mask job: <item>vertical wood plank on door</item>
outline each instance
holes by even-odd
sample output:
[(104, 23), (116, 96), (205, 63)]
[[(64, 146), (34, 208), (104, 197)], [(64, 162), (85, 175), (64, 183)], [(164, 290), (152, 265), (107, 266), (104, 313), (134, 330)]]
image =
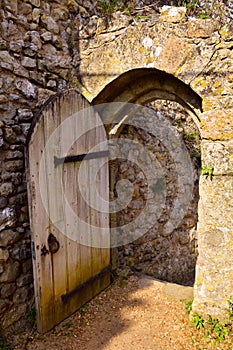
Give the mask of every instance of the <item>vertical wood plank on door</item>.
[[(34, 284), (35, 294), (35, 300), (37, 312), (37, 326), (39, 331), (43, 332), (47, 330), (53, 322), (54, 316), (54, 299), (53, 290), (52, 267), (50, 259), (48, 255), (45, 256), (41, 255), (41, 249), (49, 233), (49, 218), (46, 212), (41, 196), (39, 176), (41, 156), (45, 146), (44, 123), (42, 119), (42, 122), (38, 124), (36, 129), (34, 130), (33, 141), (29, 146), (27, 158), (27, 163), (30, 163), (30, 168), (28, 165), (27, 177), (30, 208), (29, 210), (30, 216), (32, 239), (35, 251), (35, 257), (33, 260)], [(42, 186), (48, 187), (46, 179), (45, 182)], [(45, 167), (41, 171), (46, 172)], [(43, 199), (47, 201), (48, 197)]]
[[(68, 280), (69, 291), (73, 290), (83, 283), (82, 274), (82, 267), (80, 241), (80, 232), (85, 228), (82, 228), (82, 223), (78, 222), (80, 210), (78, 200), (78, 187), (77, 189), (78, 177), (79, 163), (75, 162), (70, 163), (64, 163), (63, 166), (64, 171), (63, 176), (63, 183), (65, 196), (70, 208), (66, 206), (66, 221), (67, 235), (69, 236), (68, 230), (70, 230), (70, 225), (73, 221), (71, 209), (77, 218), (77, 225), (75, 234), (73, 240), (68, 238), (67, 241), (67, 250)], [(80, 135), (80, 119), (78, 114), (74, 121), (75, 121), (69, 136), (75, 141), (69, 151), (69, 155), (75, 155), (84, 153), (84, 137)], [(71, 313), (86, 302), (86, 300), (83, 301), (80, 295), (74, 295), (64, 304), (68, 305)], [(76, 101), (75, 109), (77, 111), (89, 106), (85, 104), (85, 101)]]
[[(49, 199), (50, 231), (49, 233), (55, 236), (60, 245), (60, 248), (57, 253), (53, 254), (50, 252), (49, 256), (51, 261), (53, 282), (54, 302), (56, 306), (56, 311), (54, 314), (54, 322), (58, 323), (66, 312), (61, 304), (61, 295), (67, 293), (67, 285), (66, 246), (66, 236), (58, 229), (57, 224), (64, 226), (65, 218), (64, 206), (61, 189), (61, 185), (62, 167), (54, 167), (54, 155), (60, 155), (62, 151), (61, 138), (62, 129), (59, 127), (63, 119), (62, 114), (63, 112), (61, 107), (62, 105), (60, 99), (56, 99), (53, 104), (53, 108), (48, 108), (45, 115), (44, 121), (46, 137), (47, 141), (55, 130), (54, 139), (52, 146), (46, 154), (47, 168), (48, 194)], [(56, 222), (53, 221), (55, 217)]]
[[(90, 192), (90, 202), (91, 206), (90, 211), (90, 220), (92, 232), (92, 241), (94, 242), (94, 246), (92, 251), (93, 265), (93, 274), (98, 274), (101, 270), (103, 265), (106, 266), (109, 264), (109, 259), (106, 259), (106, 244), (108, 244), (107, 240), (104, 240), (106, 229), (108, 228), (103, 221), (103, 217), (108, 215), (107, 208), (100, 204), (103, 199), (103, 191), (101, 191), (101, 186), (104, 186), (106, 192), (108, 192), (108, 169), (106, 169), (108, 157), (104, 157), (99, 159), (91, 159), (89, 162), (89, 171), (90, 177), (89, 181), (93, 184), (93, 188)], [(96, 144), (95, 151), (102, 151), (107, 149), (107, 146), (102, 143), (105, 138), (103, 134), (105, 131), (103, 127), (97, 126), (91, 130), (91, 139), (96, 141), (91, 143), (92, 148)], [(101, 179), (100, 175), (103, 170), (103, 167), (105, 167), (105, 178)], [(109, 252), (109, 245), (108, 250)]]
[[(83, 160), (81, 164), (79, 170), (79, 178), (78, 184), (80, 192), (78, 197), (79, 203), (79, 210), (81, 214), (81, 218), (86, 222), (85, 228), (82, 232), (83, 236), (81, 240), (81, 261), (84, 262), (85, 267), (82, 270), (82, 283), (84, 283), (93, 276), (92, 265), (92, 244), (91, 239), (90, 216), (90, 192), (92, 184), (89, 181), (89, 174), (90, 170), (89, 165), (87, 160)], [(87, 109), (82, 117), (82, 121), (80, 127), (82, 130), (86, 130), (84, 137), (84, 154), (89, 153), (90, 139), (90, 131), (92, 119), (92, 114), (91, 109)], [(87, 288), (88, 298), (91, 298), (92, 291)]]
[[(107, 266), (110, 262), (110, 243), (109, 210), (109, 172), (108, 159), (109, 158), (105, 157), (100, 159), (100, 163), (98, 169), (99, 169), (97, 177), (99, 195), (102, 200), (98, 202), (98, 212), (99, 228), (100, 226), (99, 233), (99, 237), (101, 244), (103, 248), (100, 253), (101, 259), (101, 265)], [(107, 144), (106, 130), (102, 126), (97, 128), (98, 134), (97, 139), (98, 137), (99, 142), (105, 140), (105, 143), (102, 143), (101, 149), (107, 150), (108, 145)]]

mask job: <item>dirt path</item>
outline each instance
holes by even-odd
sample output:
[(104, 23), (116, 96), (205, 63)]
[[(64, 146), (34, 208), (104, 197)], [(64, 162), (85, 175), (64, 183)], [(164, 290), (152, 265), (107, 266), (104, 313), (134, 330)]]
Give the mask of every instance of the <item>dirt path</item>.
[(113, 284), (84, 307), (44, 336), (35, 332), (31, 336), (23, 335), (15, 337), (12, 341), (12, 349), (43, 350), (108, 350), (164, 350), (169, 349), (184, 350), (195, 349), (199, 350), (210, 349), (233, 349), (233, 340), (229, 339), (217, 345), (213, 340), (204, 338), (199, 331), (194, 329), (185, 310), (185, 302), (177, 299), (183, 298), (191, 300), (193, 290), (189, 287), (182, 287), (175, 285), (165, 284), (146, 277), (131, 276), (128, 280), (116, 280)]

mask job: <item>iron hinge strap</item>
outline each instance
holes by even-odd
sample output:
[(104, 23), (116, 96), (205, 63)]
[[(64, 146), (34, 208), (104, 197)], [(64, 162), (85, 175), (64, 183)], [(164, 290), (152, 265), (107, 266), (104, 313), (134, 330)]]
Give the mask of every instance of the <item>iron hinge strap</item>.
[(85, 160), (100, 158), (109, 156), (109, 151), (107, 150), (103, 150), (105, 151), (91, 152), (86, 154), (74, 155), (63, 157), (59, 158), (59, 157), (54, 156), (54, 166), (56, 167), (61, 164), (71, 162), (79, 162)]
[(112, 267), (113, 266), (109, 265), (107, 267), (102, 270), (97, 274), (89, 279), (85, 282), (74, 289), (66, 294), (64, 294), (61, 296), (62, 302), (65, 302), (70, 298), (76, 294), (81, 290), (83, 289), (92, 283), (93, 283), (97, 280), (101, 278), (109, 272), (111, 271)]

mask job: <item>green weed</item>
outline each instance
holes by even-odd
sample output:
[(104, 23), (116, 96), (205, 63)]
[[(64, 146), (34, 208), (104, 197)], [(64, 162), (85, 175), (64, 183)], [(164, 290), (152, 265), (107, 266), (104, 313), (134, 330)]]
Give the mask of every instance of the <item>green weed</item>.
[(195, 139), (199, 137), (199, 136), (198, 132), (192, 132), (188, 133), (185, 133), (184, 137), (186, 137), (184, 138), (191, 142), (192, 141), (197, 140)]
[(194, 325), (195, 328), (201, 330), (205, 329), (204, 328), (204, 320), (201, 316), (194, 314), (192, 317), (192, 321)]
[(204, 175), (206, 175), (206, 179), (207, 178), (209, 177), (211, 181), (213, 177), (213, 175), (214, 167), (212, 166), (203, 166), (201, 170), (201, 174)]
[(224, 340), (229, 333), (229, 324), (228, 324), (224, 322), (218, 322), (220, 321), (216, 318), (212, 318), (209, 314), (208, 317), (208, 321), (207, 319), (206, 323), (208, 326), (206, 332), (206, 336), (210, 335), (219, 343)]
[(109, 16), (110, 15), (114, 12), (118, 11), (118, 10), (123, 12), (127, 15), (130, 16), (134, 10), (135, 6), (134, 2), (133, 1), (129, 1), (107, 0), (99, 0), (97, 6), (99, 11), (101, 15), (105, 16)]
[(208, 15), (204, 13), (200, 13), (199, 18), (201, 19), (205, 19), (209, 17)]
[(117, 0), (100, 0), (98, 6), (98, 10), (100, 11), (101, 15), (109, 15), (111, 14), (118, 9), (118, 7)]
[[(204, 320), (201, 316), (196, 314), (192, 312), (192, 301), (188, 301), (190, 302), (187, 302), (185, 308), (187, 313), (191, 315), (191, 320), (194, 325), (195, 328), (199, 330), (205, 330), (205, 336), (215, 340), (215, 342), (219, 343), (223, 341), (230, 333), (231, 323), (221, 322), (216, 318), (212, 318), (211, 315), (208, 315), (208, 319)], [(229, 299), (230, 307), (230, 313), (232, 316), (232, 298)]]
[(192, 15), (196, 12), (199, 2), (199, 0), (181, 0), (183, 1), (178, 1), (178, 6), (182, 6), (186, 8), (187, 10), (187, 15)]
[(190, 314), (192, 310), (192, 307), (193, 301), (190, 301), (186, 302), (185, 308), (187, 313)]

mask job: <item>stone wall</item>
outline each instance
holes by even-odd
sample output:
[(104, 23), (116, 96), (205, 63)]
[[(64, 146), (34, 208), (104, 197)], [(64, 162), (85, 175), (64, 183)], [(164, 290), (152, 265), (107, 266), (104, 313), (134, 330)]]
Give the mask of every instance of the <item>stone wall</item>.
[[(30, 123), (38, 110), (51, 94), (72, 87), (79, 89), (90, 101), (110, 82), (124, 72), (132, 68), (151, 67), (167, 71), (191, 86), (203, 99), (204, 114), (199, 127), (203, 139), (202, 146), (202, 162), (206, 165), (214, 165), (216, 174), (211, 182), (201, 176), (201, 200), (199, 208), (199, 257), (194, 307), (201, 312), (216, 311), (216, 300), (223, 300), (219, 310), (223, 310), (230, 292), (231, 269), (232, 263), (226, 249), (231, 248), (232, 222), (232, 121), (233, 93), (232, 51), (233, 39), (230, 19), (231, 13), (230, 6), (224, 6), (224, 2), (219, 2), (218, 17), (211, 15), (217, 11), (211, 11), (214, 2), (208, 1), (210, 18), (204, 19), (187, 16), (183, 7), (176, 11), (166, 8), (159, 14), (157, 8), (151, 11), (150, 2), (143, 3), (130, 16), (124, 11), (109, 15), (106, 19), (101, 17), (96, 1), (59, 1), (27, 0), (23, 1), (11, 0), (2, 0), (0, 9), (1, 27), (0, 50), (0, 150), (1, 169), (0, 184), (0, 296), (1, 329), (5, 330), (14, 325), (18, 327), (23, 324), (27, 311), (33, 308), (33, 282), (30, 243), (24, 158), (24, 150), (25, 140)], [(205, 250), (209, 241), (216, 242), (223, 237), (222, 244), (223, 248), (218, 260), (213, 261), (212, 255), (216, 248)], [(193, 268), (196, 255), (193, 242), (182, 258), (191, 256), (192, 264), (190, 273), (193, 277)], [(221, 283), (210, 285), (205, 281), (212, 280), (221, 273)], [(123, 247), (121, 254), (123, 265), (130, 255)], [(196, 201), (192, 208), (192, 221), (196, 216)], [(190, 244), (182, 245), (181, 237), (174, 237), (182, 247), (187, 248)], [(213, 192), (220, 203), (221, 211), (213, 199)], [(150, 243), (148, 253), (156, 255)], [(135, 138), (140, 137), (139, 133), (135, 129)], [(225, 157), (226, 162), (222, 162), (221, 154)], [(214, 238), (208, 239), (210, 231)], [(171, 278), (165, 273), (163, 278)], [(166, 239), (161, 243), (167, 246)], [(140, 244), (138, 258), (141, 254)]]
[[(133, 222), (145, 208), (146, 202), (151, 199), (149, 212), (152, 219), (154, 212), (159, 211), (158, 202), (158, 197), (152, 194), (156, 189), (159, 170), (156, 165), (150, 180), (152, 184), (148, 184), (147, 174), (143, 171), (149, 168), (152, 161), (164, 170), (159, 176), (160, 188), (162, 179), (166, 185), (166, 200), (159, 216), (149, 227), (146, 234), (131, 243), (118, 248), (115, 256), (117, 268), (117, 273), (123, 274), (138, 272), (149, 275), (159, 279), (186, 285), (193, 285), (195, 276), (195, 270), (197, 254), (197, 235), (196, 231), (197, 221), (197, 206), (199, 197), (200, 155), (200, 138), (198, 129), (192, 119), (184, 109), (176, 103), (165, 101), (151, 104), (147, 107), (153, 108), (153, 112), (148, 110), (148, 115), (144, 112), (142, 116), (134, 117), (141, 128), (131, 125), (126, 125), (121, 133), (118, 142), (125, 148), (121, 155), (125, 158), (113, 164), (115, 183), (114, 187), (115, 199), (117, 199), (117, 192), (115, 188), (122, 179), (127, 179), (133, 184), (134, 192), (130, 204), (116, 214), (116, 224), (120, 232), (128, 222)], [(182, 166), (184, 171), (191, 165), (192, 180), (193, 188), (189, 190), (193, 193), (188, 206), (180, 199), (179, 204), (186, 207), (184, 216), (176, 227), (170, 233), (165, 230), (171, 214), (171, 210), (175, 205), (175, 200), (179, 191), (184, 191), (178, 180), (178, 171), (176, 161), (177, 155), (170, 154), (169, 148), (157, 138), (159, 130), (158, 121), (161, 116), (171, 123), (170, 127), (178, 131), (189, 152), (192, 165), (183, 160)], [(128, 148), (124, 140), (133, 140), (134, 144), (128, 143)], [(155, 159), (144, 157), (151, 152)], [(167, 142), (171, 143), (175, 140), (170, 138)], [(139, 223), (134, 230), (140, 229)], [(157, 113), (154, 119), (153, 113)], [(127, 235), (131, 234), (127, 229)], [(145, 128), (151, 130), (146, 132)], [(126, 196), (130, 195), (126, 191)]]

